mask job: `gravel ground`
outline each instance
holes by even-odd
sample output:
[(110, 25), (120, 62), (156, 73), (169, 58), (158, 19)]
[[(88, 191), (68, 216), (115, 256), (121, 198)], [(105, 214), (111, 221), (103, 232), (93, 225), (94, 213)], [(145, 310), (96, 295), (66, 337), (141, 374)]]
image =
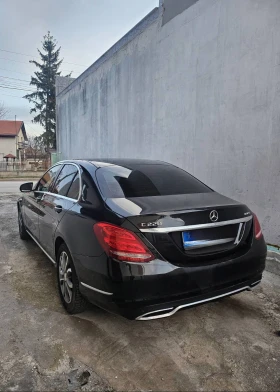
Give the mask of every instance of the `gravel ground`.
[(280, 277), (266, 272), (262, 284), (252, 291), (177, 313), (170, 318), (146, 322), (129, 321), (110, 314), (93, 306), (86, 312), (78, 316), (70, 316), (65, 313), (58, 299), (54, 268), (43, 253), (32, 241), (24, 242), (20, 240), (17, 231), (16, 208), (17, 195), (2, 193), (0, 197), (0, 289), (1, 293), (0, 310), (1, 314), (0, 323), (0, 390), (21, 391), (73, 390), (104, 391), (116, 390), (195, 391), (280, 391)]

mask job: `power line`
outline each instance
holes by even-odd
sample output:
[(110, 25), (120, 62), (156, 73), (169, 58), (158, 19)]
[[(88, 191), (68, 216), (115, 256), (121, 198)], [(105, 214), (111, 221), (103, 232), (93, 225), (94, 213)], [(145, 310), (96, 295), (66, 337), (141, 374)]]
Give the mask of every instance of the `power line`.
[(15, 78), (13, 78), (2, 76), (0, 74), (0, 79), (1, 79), (4, 81), (2, 82), (9, 83), (26, 84), (30, 83), (32, 81), (23, 80)]
[[(29, 121), (23, 121), (28, 124), (30, 125), (27, 126), (29, 127), (35, 132), (37, 133), (41, 131), (40, 130), (38, 131), (37, 129), (37, 131), (29, 124), (34, 124), (33, 122)], [(43, 126), (41, 125), (40, 125), (41, 127)]]
[(9, 61), (21, 63), (28, 64), (27, 62), (15, 60), (6, 58), (0, 58), (0, 59)]
[[(8, 72), (21, 74), (29, 76), (32, 76), (29, 74), (20, 72), (12, 70), (0, 68), (0, 70), (3, 70)], [(75, 70), (74, 72), (76, 72)]]
[[(22, 55), (28, 57), (37, 58), (39, 58), (28, 54), (17, 52), (11, 51), (0, 49), (0, 51), (9, 53), (13, 53), (18, 55)], [(84, 67), (88, 67), (88, 66), (75, 63), (67, 62), (63, 60), (64, 63), (66, 64), (70, 64), (79, 66)]]
[(15, 80), (26, 82), (30, 83), (30, 81), (20, 79), (16, 78), (13, 78), (5, 76), (0, 75), (0, 78), (5, 78)]
[(31, 88), (27, 85), (24, 85), (20, 83), (14, 83), (14, 82), (12, 83), (8, 82), (8, 83), (5, 81), (0, 79), (0, 83), (2, 86), (9, 87), (21, 88), (25, 89), (29, 89)]
[(20, 98), (24, 98), (22, 96), (18, 96), (7, 94), (3, 94), (1, 91), (0, 96), (6, 96)]
[[(37, 92), (41, 92), (41, 90), (35, 89), (35, 88), (32, 84), (31, 86), (33, 87), (29, 87), (29, 85), (25, 85), (20, 82), (13, 82), (2, 80), (1, 81), (1, 76), (0, 79), (0, 83), (2, 87), (17, 89), (21, 90)], [(34, 90), (31, 89), (34, 88)]]
[(29, 86), (29, 84), (24, 82), (10, 81), (11, 80), (2, 79), (0, 76), (0, 83), (7, 85), (16, 86), (18, 86), (28, 88)]
[(34, 90), (30, 90), (19, 88), (14, 87), (10, 87), (2, 86), (0, 84), (0, 88), (12, 89), (25, 91), (32, 92), (37, 92)]
[[(25, 62), (11, 59), (6, 58), (2, 58), (0, 57), (1, 60), (3, 60), (15, 62), (26, 64), (30, 64), (29, 62)], [(68, 70), (64, 70), (66, 69), (62, 70), (61, 71), (61, 72), (65, 72), (78, 73), (78, 71)]]
[(17, 73), (30, 76), (29, 74), (16, 71), (4, 69), (2, 68), (0, 68), (2, 70), (14, 73)]
[(24, 86), (11, 85), (1, 84), (1, 80), (0, 83), (0, 87), (3, 88), (12, 89), (26, 91), (33, 92), (37, 92), (36, 90), (32, 90), (28, 88), (27, 88)]

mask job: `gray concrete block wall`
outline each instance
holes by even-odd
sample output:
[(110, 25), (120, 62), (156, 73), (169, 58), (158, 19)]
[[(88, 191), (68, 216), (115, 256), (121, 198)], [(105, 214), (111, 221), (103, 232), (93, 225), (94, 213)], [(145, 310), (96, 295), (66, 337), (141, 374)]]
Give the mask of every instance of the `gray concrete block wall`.
[(192, 6), (162, 26), (162, 15), (138, 35), (91, 72), (87, 72), (86, 77), (79, 78), (57, 97), (57, 108), (59, 148), (63, 158), (114, 157), (132, 157), (162, 159), (181, 166), (218, 191), (246, 203), (259, 215), (267, 240), (273, 244), (280, 244), (280, 164), (279, 153), (280, 131), (280, 0), (200, 0)]

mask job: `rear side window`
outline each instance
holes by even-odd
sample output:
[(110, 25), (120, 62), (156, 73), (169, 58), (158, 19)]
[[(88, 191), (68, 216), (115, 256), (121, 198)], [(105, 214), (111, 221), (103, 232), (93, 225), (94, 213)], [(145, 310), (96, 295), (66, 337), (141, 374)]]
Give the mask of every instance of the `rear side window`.
[(78, 172), (77, 168), (73, 165), (66, 164), (64, 166), (59, 174), (52, 190), (52, 193), (58, 194), (62, 196), (67, 196), (68, 190), (69, 190), (72, 183)]
[(180, 194), (203, 193), (212, 192), (212, 190), (195, 178), (183, 170), (171, 165), (162, 165), (140, 165), (133, 170), (118, 166), (112, 166), (100, 168), (96, 172), (98, 184), (103, 195), (107, 198), (131, 198), (136, 197), (174, 195)]
[(57, 165), (49, 169), (39, 181), (36, 187), (36, 189), (37, 191), (48, 192), (50, 188), (54, 182), (56, 177), (58, 173), (61, 169), (62, 165)]
[(98, 191), (94, 182), (90, 174), (84, 169), (83, 168), (81, 175), (82, 180), (81, 193), (81, 202), (95, 208), (99, 208), (100, 206), (100, 198), (98, 195)]
[(67, 196), (68, 197), (77, 200), (79, 196), (80, 190), (80, 181), (78, 173), (77, 172), (68, 191)]

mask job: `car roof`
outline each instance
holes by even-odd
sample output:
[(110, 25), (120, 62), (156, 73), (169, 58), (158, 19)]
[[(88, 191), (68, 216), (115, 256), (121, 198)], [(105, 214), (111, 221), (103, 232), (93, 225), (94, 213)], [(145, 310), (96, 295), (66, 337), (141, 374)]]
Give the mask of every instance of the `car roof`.
[(80, 163), (81, 164), (86, 164), (90, 163), (91, 164), (98, 168), (101, 167), (115, 165), (127, 168), (129, 169), (133, 169), (142, 165), (171, 165), (168, 163), (163, 161), (157, 160), (140, 159), (120, 158), (94, 158), (90, 159), (80, 159), (68, 160), (68, 162)]

